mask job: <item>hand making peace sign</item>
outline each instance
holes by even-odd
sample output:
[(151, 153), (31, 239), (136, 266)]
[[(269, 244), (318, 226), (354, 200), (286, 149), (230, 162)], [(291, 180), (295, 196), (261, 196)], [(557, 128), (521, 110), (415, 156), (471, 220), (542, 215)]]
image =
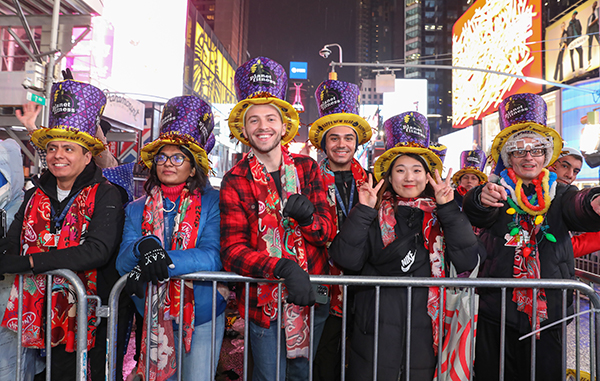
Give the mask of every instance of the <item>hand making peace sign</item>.
[(358, 187), (359, 203), (374, 208), (377, 202), (377, 196), (379, 191), (383, 185), (384, 181), (382, 178), (379, 182), (373, 189), (373, 178), (372, 174), (368, 174), (368, 181), (363, 183)]
[(433, 189), (435, 193), (436, 203), (439, 205), (444, 204), (453, 200), (454, 198), (454, 190), (450, 184), (452, 169), (449, 169), (448, 173), (445, 180), (443, 182), (438, 171), (434, 169), (435, 179), (428, 173), (427, 178)]

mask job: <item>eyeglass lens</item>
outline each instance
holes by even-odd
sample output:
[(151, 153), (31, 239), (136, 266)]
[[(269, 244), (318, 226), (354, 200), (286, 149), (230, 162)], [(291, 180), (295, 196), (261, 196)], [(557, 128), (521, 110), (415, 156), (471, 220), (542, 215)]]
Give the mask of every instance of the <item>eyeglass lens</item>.
[(185, 160), (185, 155), (178, 153), (171, 156), (168, 156), (164, 154), (159, 154), (155, 156), (155, 160), (154, 160), (156, 164), (161, 165), (165, 164), (169, 159), (171, 163), (171, 164), (175, 166), (181, 166)]
[(512, 152), (513, 157), (521, 158), (525, 157), (528, 153), (533, 157), (539, 157), (544, 155), (545, 151), (544, 149), (541, 149), (537, 148), (539, 149), (523, 150), (517, 150)]

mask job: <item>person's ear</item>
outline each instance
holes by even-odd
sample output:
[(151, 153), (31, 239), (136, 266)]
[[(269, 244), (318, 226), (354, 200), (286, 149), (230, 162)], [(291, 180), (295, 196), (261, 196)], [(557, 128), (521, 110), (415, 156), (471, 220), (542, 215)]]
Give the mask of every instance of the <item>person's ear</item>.
[(194, 167), (193, 166), (189, 177), (194, 177), (196, 172), (196, 168)]
[(92, 153), (90, 151), (86, 151), (88, 152), (85, 152), (84, 157), (86, 165), (88, 165), (91, 161), (93, 157)]

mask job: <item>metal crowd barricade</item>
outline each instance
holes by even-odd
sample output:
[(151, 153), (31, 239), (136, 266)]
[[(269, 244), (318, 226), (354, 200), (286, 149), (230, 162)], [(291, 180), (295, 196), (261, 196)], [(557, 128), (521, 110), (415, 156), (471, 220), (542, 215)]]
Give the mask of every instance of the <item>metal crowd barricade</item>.
[[(507, 288), (531, 288), (535, 291), (541, 288), (562, 290), (562, 315), (564, 319), (558, 323), (562, 326), (562, 371), (566, 376), (566, 351), (567, 305), (567, 292), (581, 293), (587, 296), (590, 302), (590, 368), (591, 380), (595, 379), (597, 372), (600, 367), (599, 345), (600, 323), (596, 312), (600, 310), (600, 298), (590, 286), (582, 282), (572, 280), (476, 278), (438, 278), (338, 276), (310, 275), (312, 283), (330, 285), (342, 285), (345, 295), (349, 286), (371, 286), (375, 288), (375, 317), (373, 379), (377, 378), (380, 287), (403, 287), (408, 289), (407, 306), (406, 379), (410, 379), (410, 350), (411, 338), (412, 292), (413, 288), (428, 287), (439, 287), (442, 296), (449, 287), (470, 288), (470, 307), (474, 306), (474, 288), (501, 288), (502, 306), (500, 328), (500, 369), (499, 380), (504, 380), (505, 361), (504, 357), (505, 345)], [(226, 282), (245, 283), (245, 321), (248, 322), (249, 306), (249, 289), (250, 283), (269, 281), (279, 283), (278, 311), (281, 311), (281, 281), (250, 278), (223, 272), (199, 272), (179, 277), (178, 280), (211, 281), (213, 291), (212, 320), (212, 335), (211, 364), (214, 365), (217, 358), (215, 352), (215, 330), (217, 282)], [(123, 276), (112, 290), (109, 303), (110, 312), (107, 341), (108, 354), (107, 363), (110, 371), (108, 381), (114, 381), (116, 372), (116, 342), (119, 296), (126, 282), (126, 276)], [(244, 330), (243, 381), (248, 379), (248, 326), (246, 322)], [(532, 334), (527, 340), (531, 340), (531, 379), (535, 381), (536, 335)], [(180, 324), (179, 343), (177, 350), (178, 380), (181, 380), (182, 348), (182, 328)], [(341, 348), (341, 379), (345, 380), (346, 344), (342, 339)], [(347, 327), (346, 312), (348, 306), (344, 298), (341, 337), (346, 337)], [(313, 327), (314, 307), (310, 307), (310, 344), (309, 353), (313, 353)], [(278, 330), (277, 359), (281, 353), (281, 330)], [(442, 343), (444, 324), (440, 313), (439, 336)], [(309, 358), (309, 380), (312, 380), (313, 359)], [(214, 379), (214, 366), (210, 366), (211, 379)], [(277, 325), (281, 327), (281, 314), (278, 314)], [(470, 376), (473, 380), (473, 364), (470, 364)], [(277, 380), (279, 380), (279, 361), (277, 361)], [(532, 310), (536, 310), (536, 302), (534, 298)], [(444, 309), (443, 300), (440, 304), (440, 309)], [(579, 362), (577, 368), (577, 375), (579, 380)], [(145, 369), (146, 379), (148, 379), (148, 369)], [(536, 321), (535, 312), (532, 321)]]
[[(88, 328), (87, 305), (88, 299), (93, 299), (99, 302), (99, 298), (87, 295), (85, 287), (77, 274), (70, 270), (62, 269), (47, 272), (43, 274), (47, 276), (47, 285), (53, 285), (53, 276), (60, 276), (68, 280), (74, 288), (77, 296), (77, 341), (76, 364), (76, 380), (83, 381), (87, 381), (87, 332)], [(21, 351), (23, 320), (23, 277), (17, 274), (18, 284), (18, 309), (17, 340), (16, 381), (22, 381), (22, 351)], [(52, 362), (51, 353), (51, 328), (52, 306), (52, 292), (46, 292), (46, 335), (45, 339), (46, 357), (46, 380), (51, 381), (51, 366)], [(52, 290), (47, 286), (46, 290)], [(86, 303), (80, 303), (85, 300)]]

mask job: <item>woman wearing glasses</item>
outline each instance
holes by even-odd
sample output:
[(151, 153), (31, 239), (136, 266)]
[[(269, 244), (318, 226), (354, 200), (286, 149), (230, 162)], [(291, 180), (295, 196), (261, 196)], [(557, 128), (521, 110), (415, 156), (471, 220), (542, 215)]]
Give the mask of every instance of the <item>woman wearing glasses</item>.
[[(220, 226), (219, 193), (209, 185), (207, 174), (210, 168), (204, 147), (214, 126), (210, 105), (191, 95), (170, 99), (163, 109), (160, 137), (142, 148), (141, 158), (151, 171), (144, 187), (147, 195), (133, 202), (127, 207), (123, 239), (116, 265), (121, 274), (129, 273), (125, 291), (132, 295), (139, 312), (144, 315), (150, 303), (152, 328), (148, 329), (144, 320), (137, 375), (144, 374), (146, 365), (150, 367), (151, 378), (160, 381), (177, 377), (177, 341), (179, 324), (183, 324), (183, 360), (182, 379), (209, 380), (217, 365), (224, 329), (225, 298), (217, 292), (214, 353), (211, 366), (212, 286), (210, 282), (186, 281), (182, 288), (180, 281), (168, 278), (200, 271), (218, 271), (222, 269), (219, 253)], [(146, 292), (148, 282), (152, 282), (152, 294)], [(150, 349), (146, 344), (146, 335), (150, 331)], [(151, 353), (149, 365), (145, 364), (147, 351)], [(181, 302), (184, 314), (180, 314)]]

